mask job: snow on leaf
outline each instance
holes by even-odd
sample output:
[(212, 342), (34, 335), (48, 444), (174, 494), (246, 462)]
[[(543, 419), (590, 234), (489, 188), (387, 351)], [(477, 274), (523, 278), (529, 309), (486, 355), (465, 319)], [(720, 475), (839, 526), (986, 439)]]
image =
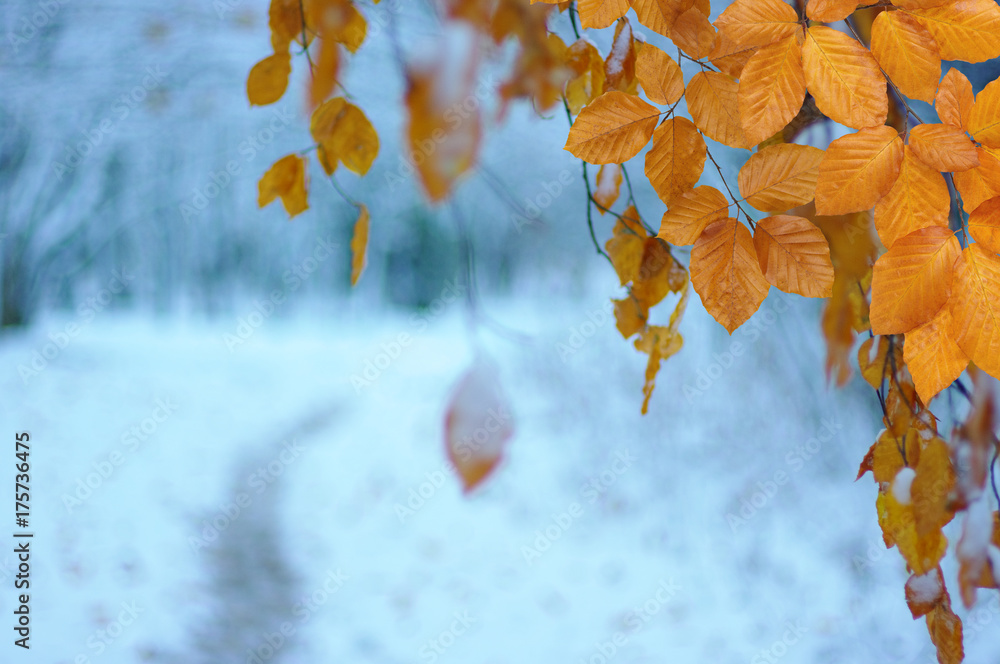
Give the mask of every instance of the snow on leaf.
[(464, 374), (454, 389), (447, 408), (444, 434), (446, 454), (461, 478), (464, 493), (468, 493), (485, 480), (494, 470), (501, 460), (506, 445), (514, 430), (509, 404), (500, 384), (498, 370), (492, 361), (480, 355)]
[(911, 575), (905, 585), (906, 602), (914, 619), (929, 614), (942, 599), (944, 594), (944, 580), (939, 566), (925, 575)]
[(707, 311), (731, 334), (753, 314), (767, 296), (769, 285), (761, 272), (751, 234), (747, 228), (734, 219), (730, 218), (708, 224), (692, 249), (690, 267), (692, 284), (700, 296)]
[(876, 334), (896, 334), (908, 332), (932, 319), (937, 311), (947, 302), (951, 293), (955, 264), (962, 250), (957, 239), (948, 228), (930, 227), (914, 232), (900, 239), (876, 261), (873, 270), (871, 314), (872, 331)]
[(632, 28), (627, 18), (622, 18), (617, 24), (611, 50), (605, 61), (605, 91), (617, 90), (632, 95), (636, 94), (638, 82), (636, 76), (636, 61), (637, 57)]

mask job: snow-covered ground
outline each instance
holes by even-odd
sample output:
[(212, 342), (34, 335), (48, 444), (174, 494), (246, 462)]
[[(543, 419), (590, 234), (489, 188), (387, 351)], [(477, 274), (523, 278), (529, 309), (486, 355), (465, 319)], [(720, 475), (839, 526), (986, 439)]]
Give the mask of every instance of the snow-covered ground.
[[(540, 296), (484, 303), (493, 317), (526, 336), (513, 341), (483, 330), (471, 335), (460, 304), (442, 304), (438, 314), (376, 313), (358, 300), (263, 322), (241, 346), (228, 338), (254, 310), (211, 322), (98, 315), (56, 353), (44, 345), (75, 319), (51, 318), (0, 341), (0, 417), (7, 435), (28, 429), (32, 446), (32, 649), (26, 653), (5, 643), (0, 661), (63, 664), (155, 662), (428, 663), (875, 662), (934, 662), (923, 620), (912, 621), (903, 598), (904, 563), (881, 545), (870, 478), (854, 483), (857, 466), (879, 427), (870, 395), (856, 385), (840, 392), (824, 385), (815, 305), (775, 292), (746, 328), (729, 338), (694, 301), (683, 326), (685, 350), (663, 366), (647, 417), (639, 416), (644, 360), (602, 314), (611, 286), (575, 300)], [(443, 412), (450, 390), (479, 347), (499, 364), (517, 430), (504, 463), (486, 485), (466, 498), (446, 465), (442, 441)], [(1000, 605), (983, 600), (966, 620), (967, 663), (993, 664), (1000, 659)], [(12, 616), (12, 555), (5, 552), (0, 612)], [(34, 351), (55, 356), (25, 384), (17, 367), (31, 365)], [(1, 483), (12, 489), (13, 445)]]

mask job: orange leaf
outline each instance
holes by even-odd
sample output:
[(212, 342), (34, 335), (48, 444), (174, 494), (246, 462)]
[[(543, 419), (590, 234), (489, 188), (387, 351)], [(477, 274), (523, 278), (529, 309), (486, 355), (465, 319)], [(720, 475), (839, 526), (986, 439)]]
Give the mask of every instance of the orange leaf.
[(978, 156), (974, 145), (962, 130), (947, 124), (920, 124), (910, 130), (908, 144), (919, 159), (939, 171), (951, 172), (968, 170), (979, 165)]
[(761, 272), (750, 231), (735, 219), (729, 218), (714, 222), (706, 227), (692, 249), (690, 267), (692, 284), (700, 296), (706, 309), (730, 334), (751, 317), (766, 297), (770, 286)]
[(571, 127), (565, 148), (575, 156), (592, 164), (622, 163), (632, 158), (645, 146), (653, 135), (660, 112), (657, 108), (632, 95), (617, 91), (612, 91), (604, 94), (582, 110)]
[(631, 295), (621, 300), (613, 299), (616, 322), (616, 326), (624, 338), (627, 339), (644, 328), (646, 324), (648, 312), (644, 312), (636, 300)]
[(741, 124), (749, 144), (755, 145), (770, 137), (783, 128), (798, 114), (805, 97), (806, 87), (801, 58), (801, 48), (795, 36), (791, 35), (777, 42), (761, 47), (747, 63), (742, 72), (739, 86), (738, 97)]
[(955, 294), (949, 301), (953, 322), (952, 331), (959, 347), (980, 368), (995, 378), (1000, 377), (1000, 298), (996, 297), (1000, 290), (1000, 259), (980, 243), (975, 243), (963, 249), (960, 260), (955, 264)]
[(695, 124), (708, 137), (730, 147), (745, 148), (749, 146), (741, 124), (737, 95), (739, 83), (722, 73), (708, 71), (695, 74), (689, 81), (685, 94), (690, 115)]
[(933, 226), (947, 227), (951, 201), (946, 181), (940, 173), (917, 158), (910, 146), (905, 146), (899, 174), (891, 189), (876, 205), (874, 211), (875, 226), (882, 243), (889, 248), (900, 238), (918, 229)]
[(499, 374), (494, 363), (480, 356), (463, 376), (453, 391), (445, 417), (445, 447), (447, 455), (462, 480), (463, 492), (467, 494), (484, 480), (499, 464), (508, 440), (513, 434), (513, 424), (508, 403), (499, 381)]
[[(858, 363), (861, 374), (865, 381), (875, 389), (880, 390), (887, 379), (891, 381), (894, 374), (903, 365), (903, 354), (899, 344), (892, 342), (893, 337), (881, 336), (867, 338), (861, 345), (858, 351)], [(898, 468), (892, 472), (893, 477)], [(892, 354), (888, 353), (892, 348)]]
[(1000, 8), (994, 0), (958, 0), (944, 3), (940, 6), (916, 10), (911, 12), (916, 19), (925, 25), (934, 37), (939, 47), (942, 60), (963, 60), (969, 62), (982, 62), (1000, 56)]
[(629, 0), (579, 0), (577, 8), (579, 13), (581, 25), (585, 28), (606, 28), (626, 14), (629, 8)]
[(868, 49), (846, 34), (824, 26), (809, 27), (807, 38), (803, 46), (803, 63), (808, 90), (814, 95), (818, 108), (832, 120), (856, 129), (883, 125), (888, 115), (888, 100), (886, 94), (886, 81), (874, 57)]
[(980, 165), (975, 168), (953, 174), (954, 183), (962, 198), (964, 211), (972, 213), (985, 200), (1000, 195), (1000, 149), (977, 147), (976, 150)]
[(645, 159), (645, 174), (662, 201), (670, 207), (676, 197), (692, 188), (700, 178), (703, 171), (707, 153), (703, 138), (691, 121), (682, 117), (675, 117), (665, 121), (654, 131), (652, 148), (647, 152)]
[(318, 153), (319, 161), (328, 175), (333, 173), (339, 161), (352, 171), (360, 175), (367, 173), (378, 153), (380, 144), (377, 133), (363, 112), (357, 107), (340, 97), (325, 101), (313, 112), (310, 123), (310, 131), (315, 141), (319, 144)]
[(986, 201), (976, 208), (968, 220), (968, 229), (973, 238), (992, 253), (1000, 253), (1000, 197), (996, 197)]
[(806, 6), (806, 15), (811, 20), (826, 23), (831, 23), (843, 20), (852, 14), (855, 10), (858, 3), (854, 0), (809, 0)]
[(650, 354), (645, 374), (645, 383), (643, 388), (644, 398), (641, 413), (647, 414), (649, 400), (655, 387), (655, 379), (660, 367), (660, 362), (672, 356), (681, 350), (683, 343), (683, 337), (678, 333), (678, 328), (689, 298), (690, 288), (685, 280), (682, 294), (670, 318), (669, 326), (650, 326), (645, 329), (640, 338), (634, 342), (636, 350)]
[(291, 71), (290, 56), (287, 52), (279, 52), (265, 58), (253, 66), (248, 75), (246, 88), (249, 101), (251, 105), (266, 105), (274, 103), (282, 97), (287, 88), (289, 76)]
[(736, 0), (715, 20), (715, 25), (730, 41), (742, 46), (760, 46), (768, 44), (793, 34), (799, 29), (798, 16), (791, 6), (781, 0)]
[(362, 44), (367, 34), (367, 23), (363, 15), (349, 2), (322, 2), (318, 3), (305, 3), (304, 7), (308, 7), (306, 21), (309, 28), (317, 30), (324, 41), (343, 44), (351, 53), (355, 53)]
[[(644, 240), (643, 250), (639, 268), (633, 282), (632, 295), (636, 300), (642, 311), (646, 312), (658, 303), (677, 286), (677, 273), (676, 266), (667, 243), (656, 237), (651, 237)], [(683, 279), (686, 283), (686, 273)]]
[(713, 187), (704, 185), (690, 190), (675, 198), (668, 211), (663, 215), (658, 236), (671, 244), (680, 246), (693, 244), (708, 224), (728, 216), (729, 202), (723, 194)]
[(923, 536), (940, 530), (954, 518), (954, 509), (949, 507), (951, 491), (955, 484), (956, 477), (948, 444), (936, 435), (924, 444), (916, 464), (916, 473), (911, 486), (911, 501), (914, 507), (915, 525), (918, 536)]
[(1000, 148), (1000, 78), (986, 85), (976, 96), (969, 118), (968, 130), (974, 140), (986, 146), (994, 148)]
[(758, 222), (752, 237), (760, 267), (767, 281), (784, 292), (795, 293), (807, 297), (831, 297), (834, 271), (830, 258), (830, 250), (826, 239), (820, 230), (805, 218), (788, 215), (766, 217)]
[(568, 47), (566, 55), (566, 65), (573, 71), (574, 75), (566, 85), (565, 94), (572, 114), (577, 115), (584, 106), (603, 94), (605, 79), (604, 62), (595, 46), (587, 40), (582, 38)]
[(926, 617), (927, 628), (932, 642), (936, 645), (938, 662), (942, 664), (962, 664), (964, 657), (962, 620), (950, 609), (950, 602), (946, 604), (940, 602)]
[(820, 163), (824, 160), (824, 151), (814, 147), (791, 144), (780, 144), (762, 148), (752, 155), (740, 170), (738, 178), (740, 194), (756, 209), (768, 212), (786, 210), (809, 202), (814, 198)]
[(617, 23), (611, 49), (604, 63), (605, 77), (605, 91), (617, 90), (632, 95), (637, 94), (638, 82), (636, 75), (636, 61), (637, 57), (632, 28), (627, 18), (623, 18)]
[(677, 0), (631, 0), (631, 4), (640, 23), (660, 35), (669, 36), (673, 25), (677, 18), (687, 7), (682, 7), (682, 3)]
[(871, 36), (871, 51), (881, 67), (905, 96), (930, 102), (934, 100), (940, 74), (941, 64), (939, 50), (930, 32), (918, 21), (904, 12), (883, 11), (873, 21)]
[(350, 246), (352, 254), (351, 273), (351, 283), (352, 287), (356, 285), (366, 264), (366, 255), (368, 240), (370, 218), (368, 208), (364, 205), (360, 205), (359, 214), (355, 224)]
[(881, 126), (862, 130), (834, 140), (830, 145), (820, 166), (816, 188), (816, 212), (821, 215), (833, 215), (865, 210), (874, 206), (891, 188), (897, 178), (903, 157), (903, 144), (894, 128), (887, 126)]
[(942, 122), (967, 130), (970, 115), (974, 102), (973, 88), (967, 77), (957, 69), (951, 68), (940, 82), (934, 101), (936, 111)]
[(670, 38), (679, 48), (692, 58), (697, 59), (703, 58), (711, 52), (715, 44), (716, 38), (716, 29), (704, 14), (696, 7), (692, 6), (678, 16), (671, 29)]
[(340, 65), (340, 48), (337, 43), (330, 41), (321, 43), (310, 88), (310, 106), (314, 108), (325, 100), (332, 92), (336, 84)]
[(930, 321), (911, 330), (905, 334), (904, 358), (913, 378), (918, 394), (923, 402), (928, 405), (934, 396), (954, 382), (968, 366), (968, 359), (955, 342), (952, 335), (953, 322), (949, 307), (944, 305)]
[(275, 198), (280, 197), (289, 217), (293, 217), (308, 209), (306, 174), (305, 169), (306, 161), (294, 153), (277, 160), (258, 182), (258, 207), (262, 208), (271, 203)]
[(896, 334), (908, 332), (932, 319), (951, 294), (955, 263), (962, 250), (957, 239), (948, 228), (930, 227), (913, 232), (901, 238), (874, 263), (870, 318), (874, 334)]
[(636, 66), (636, 75), (648, 98), (655, 103), (667, 105), (676, 103), (684, 93), (684, 82), (680, 67), (670, 56), (652, 44), (645, 44), (637, 57)]
[(622, 173), (622, 167), (618, 164), (607, 164), (601, 166), (597, 174), (596, 185), (594, 192), (594, 199), (599, 205), (598, 209), (599, 213), (603, 215), (606, 209), (610, 208), (618, 198), (621, 184), (623, 178)]
[(944, 580), (939, 566), (921, 577), (913, 573), (905, 584), (905, 595), (907, 604), (914, 619), (924, 616), (931, 612), (944, 596)]
[(707, 57), (720, 71), (736, 78), (740, 77), (742, 71), (746, 64), (759, 48), (758, 46), (744, 46), (728, 38), (725, 33), (719, 32), (715, 47)]
[(640, 268), (647, 235), (639, 220), (634, 206), (630, 206), (616, 222), (612, 232), (612, 236), (605, 244), (605, 248), (618, 275), (622, 286), (636, 279)]

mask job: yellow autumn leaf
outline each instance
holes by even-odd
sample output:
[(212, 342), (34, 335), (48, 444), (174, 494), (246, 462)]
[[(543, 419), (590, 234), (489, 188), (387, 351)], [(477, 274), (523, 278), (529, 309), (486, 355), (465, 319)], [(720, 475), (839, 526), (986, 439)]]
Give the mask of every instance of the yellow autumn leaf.
[(791, 35), (771, 44), (762, 47), (749, 59), (741, 74), (738, 93), (738, 105), (742, 128), (749, 144), (755, 145), (770, 137), (783, 128), (797, 115), (805, 98), (806, 86), (801, 56), (801, 48), (795, 36)]
[(369, 212), (366, 206), (362, 204), (359, 208), (359, 214), (355, 223), (352, 238), (350, 244), (352, 257), (351, 268), (351, 283), (352, 287), (356, 285), (366, 264), (366, 256), (368, 240), (370, 219)]
[(712, 50), (715, 44), (717, 34), (715, 28), (704, 13), (696, 7), (692, 6), (678, 16), (673, 25), (669, 36), (674, 43), (685, 53), (693, 59), (700, 59), (706, 57)]
[(652, 44), (645, 44), (639, 54), (636, 63), (636, 75), (643, 90), (649, 99), (655, 103), (667, 105), (676, 103), (682, 96), (685, 88), (682, 73), (679, 65), (667, 54)]
[(755, 313), (767, 296), (769, 285), (760, 269), (751, 234), (747, 228), (734, 219), (728, 218), (708, 224), (692, 249), (690, 266), (691, 280), (707, 311), (731, 334)]
[(669, 36), (673, 25), (680, 13), (686, 9), (679, 0), (630, 0), (631, 5), (635, 12), (639, 22), (646, 27), (663, 36)]
[(814, 26), (809, 28), (803, 47), (803, 63), (808, 91), (814, 96), (818, 108), (832, 120), (856, 129), (881, 126), (885, 123), (888, 113), (887, 84), (876, 60), (869, 50), (848, 35), (824, 26)]
[(677, 197), (662, 218), (658, 236), (673, 245), (681, 246), (694, 244), (706, 226), (715, 221), (728, 217), (729, 202), (723, 194), (711, 186), (703, 185), (690, 190)]
[(856, 0), (809, 0), (806, 6), (806, 15), (810, 20), (825, 23), (831, 23), (843, 20), (855, 11), (858, 4)]
[(307, 194), (306, 161), (294, 153), (277, 160), (258, 182), (258, 207), (263, 208), (279, 197), (291, 218), (308, 209)]
[(665, 120), (653, 133), (653, 143), (645, 158), (645, 173), (654, 189), (662, 201), (669, 206), (676, 197), (694, 187), (701, 176), (707, 156), (707, 150), (703, 138), (691, 121), (681, 116)]
[(612, 91), (604, 94), (582, 110), (570, 130), (565, 149), (577, 157), (593, 164), (622, 163), (632, 158), (645, 146), (653, 136), (660, 110), (635, 96), (618, 91)]
[(996, 297), (1000, 290), (1000, 259), (980, 243), (974, 243), (964, 249), (959, 260), (954, 265), (954, 294), (949, 300), (953, 321), (952, 333), (959, 347), (980, 368), (995, 378), (1000, 378), (1000, 298)]
[(906, 10), (930, 31), (940, 49), (941, 58), (945, 60), (961, 60), (974, 63), (981, 62), (1000, 56), (1000, 9), (995, 0), (960, 0), (944, 3), (939, 6), (922, 9)]
[(618, 164), (604, 164), (598, 171), (596, 180), (596, 184), (593, 195), (594, 199), (599, 205), (598, 209), (599, 213), (603, 215), (606, 209), (610, 209), (611, 207), (618, 198), (621, 184), (623, 179), (622, 172), (622, 167)]
[(834, 215), (870, 209), (890, 190), (898, 175), (903, 156), (903, 144), (895, 129), (887, 125), (861, 130), (834, 140), (828, 148), (819, 168), (816, 190), (816, 213), (822, 215)]
[(577, 115), (584, 106), (603, 94), (605, 81), (604, 62), (595, 46), (589, 40), (581, 38), (567, 48), (566, 57), (566, 65), (571, 69), (573, 73), (565, 88), (565, 95), (572, 114)]
[(933, 397), (953, 383), (961, 374), (968, 364), (968, 359), (953, 339), (952, 332), (953, 323), (950, 308), (945, 304), (931, 320), (905, 333), (904, 356), (905, 362), (912, 376), (917, 392), (924, 404), (929, 404)]
[(899, 174), (891, 189), (874, 207), (875, 228), (882, 242), (887, 248), (892, 246), (899, 238), (919, 229), (931, 226), (947, 227), (951, 200), (947, 184), (941, 173), (918, 159), (910, 146), (905, 146)]
[(750, 157), (740, 170), (738, 180), (740, 193), (752, 207), (766, 212), (783, 211), (809, 202), (815, 195), (819, 167), (825, 156), (824, 151), (814, 147), (791, 144), (779, 144), (760, 149)]
[(941, 61), (939, 50), (933, 37), (926, 27), (905, 12), (895, 12), (884, 11), (875, 18), (871, 33), (871, 51), (878, 63), (903, 94), (911, 98), (923, 100), (929, 103), (934, 100), (940, 75)]
[(992, 148), (977, 147), (976, 150), (979, 161), (979, 166), (968, 170), (954, 173), (953, 177), (955, 185), (962, 198), (963, 209), (971, 214), (981, 203), (990, 198), (1000, 195), (1000, 149)]
[(688, 83), (685, 93), (689, 113), (695, 124), (708, 137), (730, 147), (746, 148), (750, 146), (744, 133), (741, 122), (737, 95), (739, 83), (727, 75), (717, 72), (708, 71), (695, 74)]
[(979, 243), (993, 253), (1000, 254), (1000, 195), (984, 202), (976, 208), (970, 216), (967, 223), (969, 234)]
[(290, 56), (287, 52), (279, 52), (267, 57), (255, 64), (248, 74), (247, 83), (247, 96), (251, 105), (266, 105), (274, 103), (282, 97), (287, 88), (289, 76), (291, 71)]
[(732, 40), (724, 32), (719, 32), (715, 47), (707, 57), (719, 70), (735, 78), (739, 78), (743, 69), (751, 57), (759, 50), (760, 46), (750, 46), (742, 45)]
[(950, 68), (946, 74), (939, 83), (934, 102), (935, 108), (942, 122), (964, 129), (968, 129), (968, 124), (974, 101), (974, 95), (971, 83), (965, 75), (955, 68)]
[(767, 281), (784, 292), (794, 293), (807, 297), (831, 297), (835, 272), (830, 257), (830, 249), (824, 234), (806, 218), (790, 215), (778, 215), (759, 220), (753, 234), (753, 241), (760, 267)]
[(320, 162), (327, 174), (333, 174), (339, 161), (347, 168), (361, 176), (367, 173), (378, 153), (380, 145), (377, 133), (361, 109), (348, 102), (343, 98), (337, 97), (324, 102), (313, 112), (310, 123), (310, 133), (319, 146), (318, 155)]
[(1000, 148), (1000, 79), (991, 82), (984, 87), (975, 98), (975, 102), (970, 113), (968, 127), (969, 132), (974, 140), (986, 146), (994, 148)]
[(957, 239), (948, 228), (930, 227), (913, 232), (901, 238), (875, 262), (873, 273), (870, 318), (873, 333), (881, 335), (906, 333), (931, 320), (935, 314), (948, 300), (951, 293), (955, 264), (962, 250)]
[(768, 44), (793, 34), (800, 28), (799, 19), (792, 6), (781, 0), (734, 0), (715, 21), (716, 28), (732, 42), (742, 46), (760, 46)]
[(968, 170), (979, 165), (979, 159), (975, 146), (961, 129), (948, 124), (920, 124), (910, 130), (908, 145), (919, 159), (936, 170), (946, 172), (956, 172)]

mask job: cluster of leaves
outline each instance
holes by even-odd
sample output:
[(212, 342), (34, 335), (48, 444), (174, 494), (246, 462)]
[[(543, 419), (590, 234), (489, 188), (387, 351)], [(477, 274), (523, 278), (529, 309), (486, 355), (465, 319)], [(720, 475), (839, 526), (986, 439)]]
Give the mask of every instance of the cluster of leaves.
[[(985, 61), (1000, 56), (1000, 7), (992, 0), (883, 0), (861, 7), (855, 0), (736, 0), (712, 23), (710, 0), (440, 0), (440, 18), (472, 33), (459, 52), (442, 49), (420, 66), (399, 62), (406, 84), (406, 145), (426, 194), (434, 202), (449, 199), (461, 177), (476, 165), (482, 136), (481, 96), (476, 82), (486, 54), (515, 41), (511, 73), (498, 87), (501, 117), (512, 100), (527, 99), (541, 113), (562, 102), (571, 123), (565, 148), (582, 161), (589, 233), (598, 251), (609, 259), (627, 295), (614, 301), (618, 331), (648, 357), (642, 411), (647, 412), (660, 364), (684, 345), (679, 327), (693, 286), (709, 313), (732, 334), (758, 310), (771, 288), (828, 301), (821, 322), (828, 343), (827, 372), (841, 386), (849, 379), (857, 335), (867, 334), (856, 364), (879, 398), (885, 425), (858, 472), (872, 472), (878, 485), (877, 513), (887, 547), (897, 547), (911, 572), (905, 596), (915, 618), (923, 616), (942, 663), (962, 661), (961, 621), (952, 610), (940, 565), (949, 545), (942, 530), (958, 513), (965, 517), (956, 552), (962, 601), (971, 607), (977, 588), (997, 588), (1000, 575), (1000, 515), (990, 508), (988, 487), (1000, 446), (986, 374), (1000, 378), (1000, 79), (974, 95), (970, 81), (955, 68), (941, 76), (942, 60)], [(274, 103), (287, 90), (292, 41), (303, 47), (312, 75), (309, 96), (317, 159), (330, 179), (339, 164), (363, 176), (378, 153), (378, 135), (360, 109), (334, 93), (345, 50), (353, 54), (364, 40), (366, 22), (352, 0), (271, 0), (270, 20), (273, 52), (250, 71), (247, 93), (252, 104)], [(468, 492), (495, 469), (512, 429), (495, 426), (481, 444), (469, 445), (487, 404), (504, 403), (490, 362), (477, 361), (455, 391), (446, 420), (446, 446)], [(307, 208), (306, 160), (294, 153), (279, 160), (260, 180), (260, 206), (280, 197), (291, 216)], [(643, 161), (646, 180), (666, 207), (657, 233), (640, 216), (626, 163), (651, 143)], [(970, 399), (970, 412), (945, 442), (927, 405), (949, 385)], [(854, 130), (822, 148), (793, 142), (808, 126), (830, 120)], [(717, 143), (749, 152), (731, 187), (709, 147)], [(360, 274), (368, 231), (368, 211), (359, 203), (351, 281)], [(629, 10), (641, 25), (677, 46), (677, 59), (633, 30)], [(567, 16), (577, 39), (569, 45), (549, 29), (555, 9)], [(592, 210), (616, 217), (610, 239), (599, 245)], [(615, 29), (607, 56), (579, 30)], [(941, 122), (925, 123), (908, 105), (914, 99), (932, 103)], [(668, 325), (651, 324), (651, 310), (676, 295)], [(726, 191), (699, 183), (711, 161)], [(689, 267), (681, 264), (675, 247), (691, 245)], [(959, 379), (966, 371), (974, 383), (970, 393)], [(319, 40), (317, 65), (309, 55), (314, 40)], [(698, 70), (685, 81), (683, 60)], [(601, 165), (593, 182), (587, 164)]]

